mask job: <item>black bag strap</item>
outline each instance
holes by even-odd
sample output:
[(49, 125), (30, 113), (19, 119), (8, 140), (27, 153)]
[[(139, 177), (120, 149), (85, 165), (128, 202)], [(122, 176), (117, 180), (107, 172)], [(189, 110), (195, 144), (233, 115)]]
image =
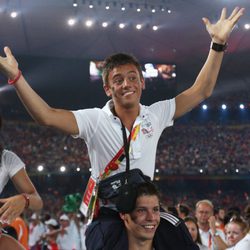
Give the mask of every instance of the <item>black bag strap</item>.
[[(130, 134), (127, 140), (126, 129), (123, 123), (121, 121), (122, 125), (123, 139), (124, 145), (124, 149), (126, 160), (126, 173), (128, 178), (128, 174), (130, 169), (130, 163), (129, 150), (130, 146), (131, 136), (132, 129), (131, 128)], [(127, 182), (127, 178), (125, 178), (125, 183)]]

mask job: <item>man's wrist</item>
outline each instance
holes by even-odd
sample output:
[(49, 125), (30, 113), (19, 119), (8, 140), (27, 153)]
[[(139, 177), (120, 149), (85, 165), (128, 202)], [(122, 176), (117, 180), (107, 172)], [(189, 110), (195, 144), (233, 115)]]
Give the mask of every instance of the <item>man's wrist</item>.
[(13, 77), (8, 79), (8, 84), (13, 85), (19, 80), (22, 75), (22, 74), (21, 70), (18, 70), (18, 73)]
[(216, 237), (220, 235), (218, 231), (216, 229), (214, 233), (211, 234), (213, 235), (211, 236)]
[(24, 193), (21, 194), (25, 200), (25, 209), (28, 209), (30, 204), (30, 196), (28, 194)]
[(222, 52), (226, 51), (226, 50), (228, 46), (228, 45), (227, 43), (223, 44), (217, 43), (213, 41), (212, 41), (210, 45), (210, 49), (211, 49), (217, 52)]

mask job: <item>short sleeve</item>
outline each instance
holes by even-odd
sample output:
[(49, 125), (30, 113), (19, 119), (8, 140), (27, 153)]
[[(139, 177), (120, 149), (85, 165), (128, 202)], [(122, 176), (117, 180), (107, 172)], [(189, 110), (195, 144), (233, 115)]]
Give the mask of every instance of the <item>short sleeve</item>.
[(25, 167), (25, 165), (23, 161), (13, 152), (12, 151), (4, 150), (3, 153), (3, 163), (2, 161), (3, 166), (6, 170), (10, 178), (11, 178), (20, 170)]

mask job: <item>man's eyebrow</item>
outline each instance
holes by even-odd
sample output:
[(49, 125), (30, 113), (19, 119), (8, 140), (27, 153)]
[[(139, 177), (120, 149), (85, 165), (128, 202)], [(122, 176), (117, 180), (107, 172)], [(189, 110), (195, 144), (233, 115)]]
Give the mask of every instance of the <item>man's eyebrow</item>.
[[(118, 73), (114, 75), (113, 74), (112, 79), (114, 79), (116, 77), (122, 76), (124, 74)], [(134, 70), (132, 70), (128, 72), (127, 71), (126, 76), (128, 74), (135, 73), (136, 75), (136, 71)]]
[[(134, 208), (136, 209), (140, 208), (141, 210), (142, 208), (145, 209), (150, 208), (146, 206), (139, 206)], [(160, 208), (160, 206), (158, 205), (154, 206), (152, 207), (154, 208)]]

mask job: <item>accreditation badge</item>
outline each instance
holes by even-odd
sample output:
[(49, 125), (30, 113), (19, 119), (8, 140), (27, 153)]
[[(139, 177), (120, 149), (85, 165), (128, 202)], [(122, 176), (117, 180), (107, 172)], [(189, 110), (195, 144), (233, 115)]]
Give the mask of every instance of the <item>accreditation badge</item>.
[(90, 176), (86, 189), (83, 196), (82, 202), (80, 208), (80, 210), (84, 216), (88, 218), (89, 223), (92, 221), (94, 214), (95, 207), (98, 193), (98, 190), (97, 179), (96, 179), (92, 176)]

